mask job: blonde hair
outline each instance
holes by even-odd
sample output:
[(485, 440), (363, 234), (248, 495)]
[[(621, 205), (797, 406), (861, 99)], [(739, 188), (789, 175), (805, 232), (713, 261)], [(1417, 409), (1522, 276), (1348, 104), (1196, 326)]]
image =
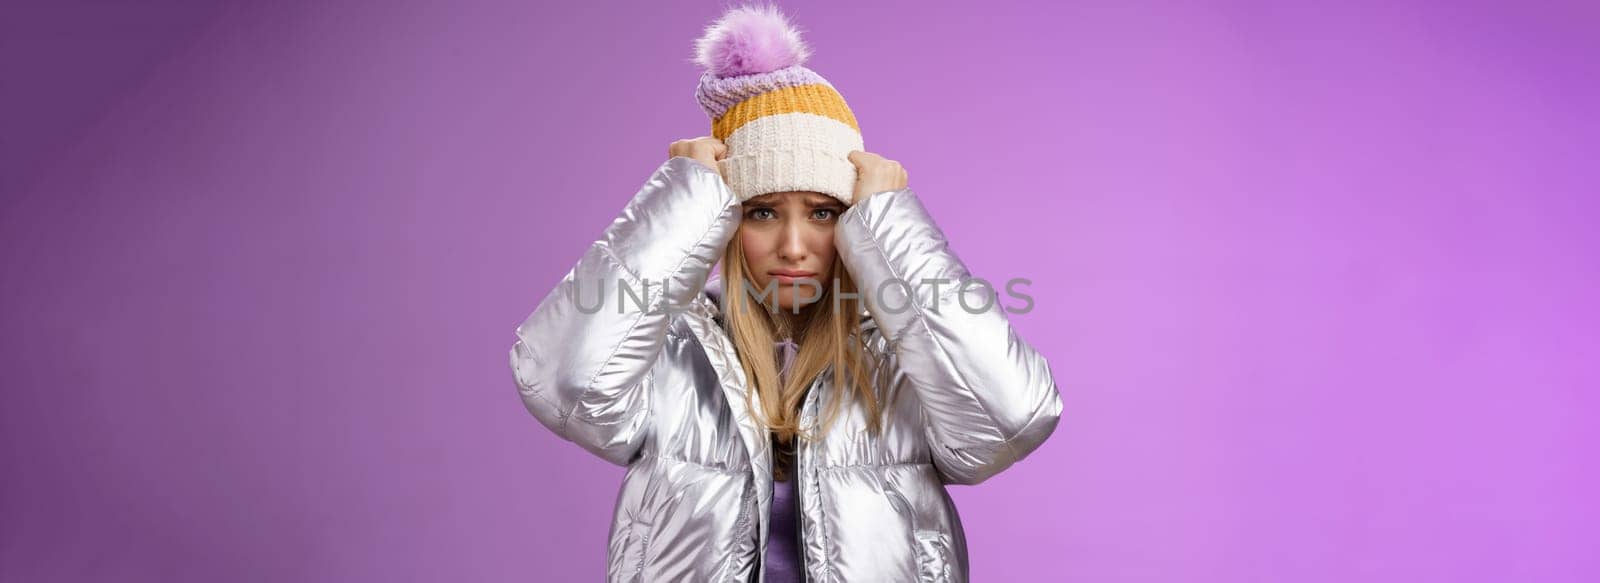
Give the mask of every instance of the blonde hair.
[[(765, 424), (784, 445), (797, 436), (811, 442), (826, 434), (840, 413), (847, 396), (863, 406), (871, 433), (879, 432), (881, 407), (871, 382), (873, 362), (861, 337), (861, 299), (848, 296), (834, 302), (833, 281), (822, 282), (822, 298), (802, 309), (797, 331), (784, 329), (788, 321), (768, 312), (776, 309), (773, 296), (766, 297), (771, 308), (752, 294), (759, 291), (750, 277), (741, 240), (736, 236), (726, 246), (722, 260), (723, 303), (724, 325), (736, 349), (747, 378), (753, 381), (744, 403), (753, 418)], [(848, 385), (849, 389), (831, 399), (821, 423), (809, 428), (799, 426), (799, 414), (807, 387), (831, 364), (836, 386)], [(774, 346), (781, 334), (804, 339), (792, 364), (787, 383), (781, 383)], [(857, 294), (855, 283), (839, 258), (835, 257), (831, 270), (841, 292)], [(761, 407), (757, 412), (751, 395), (759, 392)]]

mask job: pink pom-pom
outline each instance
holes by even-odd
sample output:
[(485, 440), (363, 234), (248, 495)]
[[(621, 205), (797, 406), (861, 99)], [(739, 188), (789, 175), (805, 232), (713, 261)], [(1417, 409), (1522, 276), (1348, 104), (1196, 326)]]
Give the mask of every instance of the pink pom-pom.
[(810, 50), (801, 39), (799, 32), (787, 21), (786, 17), (773, 6), (745, 6), (731, 9), (705, 29), (705, 33), (696, 43), (696, 62), (719, 78), (769, 72), (803, 63), (810, 55)]

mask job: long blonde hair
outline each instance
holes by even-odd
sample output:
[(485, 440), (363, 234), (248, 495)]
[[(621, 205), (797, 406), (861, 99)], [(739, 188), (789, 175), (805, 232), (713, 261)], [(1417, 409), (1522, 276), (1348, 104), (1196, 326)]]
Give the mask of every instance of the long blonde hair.
[[(850, 397), (864, 408), (870, 433), (879, 432), (881, 407), (872, 385), (873, 363), (861, 338), (861, 299), (849, 296), (834, 302), (833, 282), (822, 282), (822, 298), (803, 308), (798, 331), (784, 330), (787, 321), (768, 312), (769, 307), (750, 294), (756, 284), (743, 285), (750, 276), (741, 240), (736, 236), (726, 246), (722, 260), (724, 326), (730, 335), (747, 378), (754, 380), (744, 402), (752, 417), (764, 423), (784, 445), (797, 436), (812, 442), (826, 434)], [(831, 398), (822, 422), (814, 427), (800, 427), (799, 411), (808, 386), (831, 364), (835, 386), (850, 388)], [(781, 383), (774, 346), (780, 334), (804, 339), (792, 364), (787, 383)], [(831, 270), (841, 292), (856, 294), (856, 284), (837, 255)], [(761, 409), (757, 412), (751, 395), (759, 392)], [(767, 302), (776, 303), (769, 295)]]

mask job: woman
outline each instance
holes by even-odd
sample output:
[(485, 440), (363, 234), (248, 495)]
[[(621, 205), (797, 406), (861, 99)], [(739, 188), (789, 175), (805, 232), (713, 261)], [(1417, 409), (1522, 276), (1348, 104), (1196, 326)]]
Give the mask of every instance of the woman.
[(1062, 406), (1047, 362), (1015, 333), (987, 286), (960, 286), (969, 274), (910, 188), (900, 164), (863, 151), (854, 118), (832, 86), (801, 65), (807, 51), (783, 17), (770, 9), (739, 7), (710, 27), (699, 45), (701, 103), (713, 119), (713, 137), (673, 142), (663, 163), (576, 265), (518, 329), (510, 359), (524, 404), (544, 426), (603, 458), (627, 468), (610, 532), (607, 571), (609, 581), (967, 581), (968, 567), (963, 529), (945, 484), (979, 484), (1029, 454), (1053, 432)]

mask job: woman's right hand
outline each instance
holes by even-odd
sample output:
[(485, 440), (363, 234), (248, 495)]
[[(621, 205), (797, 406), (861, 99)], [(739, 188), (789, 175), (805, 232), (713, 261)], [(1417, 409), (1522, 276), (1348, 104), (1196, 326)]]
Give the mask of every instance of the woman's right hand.
[(719, 171), (717, 162), (727, 156), (727, 146), (720, 140), (706, 135), (698, 138), (677, 140), (671, 143), (668, 150), (669, 157), (685, 156), (696, 160), (715, 172)]

